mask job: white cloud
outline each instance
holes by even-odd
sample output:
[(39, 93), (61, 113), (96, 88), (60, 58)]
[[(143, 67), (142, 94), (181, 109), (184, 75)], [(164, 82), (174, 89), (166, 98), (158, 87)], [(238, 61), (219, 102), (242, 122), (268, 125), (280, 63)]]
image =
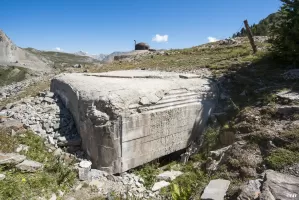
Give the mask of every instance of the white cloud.
[(159, 43), (166, 42), (168, 41), (168, 35), (162, 35), (156, 34), (156, 36), (152, 38), (152, 41)]
[(212, 36), (208, 37), (208, 41), (210, 42), (214, 42), (218, 41), (218, 39), (214, 37), (210, 37)]
[(54, 50), (58, 51), (62, 51), (64, 50), (59, 47), (55, 47), (57, 48), (54, 48)]

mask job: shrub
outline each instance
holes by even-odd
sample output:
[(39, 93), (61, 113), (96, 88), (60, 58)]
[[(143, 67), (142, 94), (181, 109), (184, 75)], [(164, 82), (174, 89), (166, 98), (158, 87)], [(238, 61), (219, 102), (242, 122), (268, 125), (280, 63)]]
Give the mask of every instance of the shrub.
[(156, 180), (156, 176), (157, 176), (159, 172), (157, 168), (158, 168), (158, 164), (148, 163), (150, 164), (147, 164), (142, 167), (134, 172), (135, 173), (144, 179), (144, 186), (149, 189), (150, 188), (152, 187)]
[(276, 23), (273, 24), (271, 30), (271, 39), (270, 41), (273, 45), (272, 51), (278, 56), (284, 60), (294, 63), (298, 64), (299, 60), (299, 0), (281, 0), (283, 4), (278, 14), (279, 14)]
[(210, 126), (206, 131), (206, 132), (203, 139), (203, 147), (202, 147), (204, 151), (208, 156), (209, 152), (209, 151), (213, 150), (219, 143), (219, 130), (211, 128)]

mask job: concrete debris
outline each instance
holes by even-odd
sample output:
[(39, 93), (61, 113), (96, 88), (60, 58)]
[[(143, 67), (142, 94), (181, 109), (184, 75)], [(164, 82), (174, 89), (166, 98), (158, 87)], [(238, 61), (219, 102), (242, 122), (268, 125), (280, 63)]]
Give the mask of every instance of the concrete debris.
[(179, 176), (183, 174), (183, 172), (177, 171), (166, 171), (162, 173), (158, 175), (157, 174), (157, 179), (159, 180), (172, 181), (178, 177)]
[(212, 180), (204, 190), (204, 191), (201, 197), (202, 200), (224, 200), (224, 198), (229, 187), (230, 183), (230, 181), (226, 180), (219, 179), (215, 180)]
[(159, 181), (161, 182), (156, 182), (152, 188), (152, 191), (157, 191), (161, 189), (162, 188), (166, 187), (170, 185), (170, 183), (165, 181)]

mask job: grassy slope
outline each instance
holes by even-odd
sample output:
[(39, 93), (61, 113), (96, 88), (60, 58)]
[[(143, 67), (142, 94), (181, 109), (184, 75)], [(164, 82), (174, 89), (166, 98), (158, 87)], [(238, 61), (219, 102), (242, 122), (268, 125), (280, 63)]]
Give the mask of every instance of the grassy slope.
[(25, 49), (36, 55), (44, 57), (52, 61), (56, 64), (56, 63), (60, 64), (60, 63), (79, 64), (88, 64), (94, 62), (98, 62), (98, 61), (89, 57), (85, 56), (80, 56), (78, 55), (61, 52), (47, 51), (40, 51), (30, 48)]
[(28, 74), (28, 69), (20, 67), (16, 67), (2, 68), (0, 65), (0, 87), (4, 85), (6, 85), (10, 84), (14, 82), (18, 82), (24, 80), (26, 77), (27, 72)]
[(44, 164), (44, 169), (38, 172), (32, 173), (28, 173), (22, 172), (12, 166), (0, 165), (0, 173), (6, 175), (6, 178), (0, 182), (0, 199), (10, 200), (33, 199), (39, 199), (36, 197), (47, 197), (48, 200), (54, 192), (58, 195), (58, 191), (68, 191), (74, 185), (76, 178), (76, 172), (72, 169), (70, 164), (64, 163), (58, 160), (53, 154), (48, 152), (43, 140), (39, 136), (27, 131), (19, 131), (15, 137), (8, 134), (11, 130), (0, 129), (0, 152), (14, 152), (15, 148), (20, 144), (29, 146), (29, 150), (26, 152), (21, 152), (21, 154), (26, 155), (27, 158)]
[[(256, 55), (252, 55), (251, 47), (244, 37), (242, 40), (242, 44), (238, 45), (228, 46), (224, 45), (222, 46), (217, 43), (212, 43), (208, 44), (185, 49), (178, 49), (167, 51), (167, 55), (154, 55), (144, 56), (132, 62), (125, 62), (123, 61), (106, 64), (100, 68), (93, 68), (89, 70), (92, 72), (99, 72), (115, 70), (122, 70), (140, 68), (153, 69), (167, 71), (193, 71), (197, 69), (204, 68), (208, 68), (212, 70), (216, 74), (221, 73), (229, 69), (234, 68), (255, 60), (260, 58), (264, 53), (263, 51), (258, 52)], [(263, 48), (269, 44), (262, 43), (257, 43), (258, 47)]]

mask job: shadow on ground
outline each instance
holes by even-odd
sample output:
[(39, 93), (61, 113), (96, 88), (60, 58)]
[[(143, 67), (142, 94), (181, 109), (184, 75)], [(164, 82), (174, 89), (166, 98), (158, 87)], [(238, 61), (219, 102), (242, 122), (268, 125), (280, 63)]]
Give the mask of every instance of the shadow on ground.
[(222, 125), (224, 125), (233, 119), (242, 110), (247, 107), (260, 107), (276, 103), (285, 104), (289, 104), (289, 101), (279, 99), (276, 94), (282, 91), (289, 91), (294, 94), (299, 93), (299, 81), (288, 79), (288, 76), (285, 76), (287, 71), (295, 68), (284, 64), (280, 64), (275, 61), (271, 55), (267, 55), (257, 61), (247, 66), (242, 66), (237, 69), (229, 70), (222, 76), (217, 79), (221, 94), (218, 107), (222, 107), (224, 111), (228, 112), (228, 118), (224, 120)]

